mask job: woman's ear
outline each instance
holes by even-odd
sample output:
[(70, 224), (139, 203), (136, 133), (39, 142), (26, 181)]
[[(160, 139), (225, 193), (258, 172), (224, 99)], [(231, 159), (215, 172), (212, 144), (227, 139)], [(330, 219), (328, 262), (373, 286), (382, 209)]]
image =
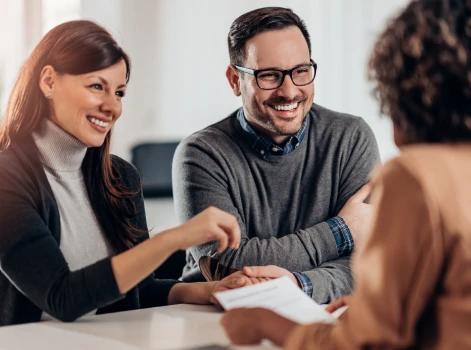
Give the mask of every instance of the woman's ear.
[(241, 95), (240, 88), (240, 77), (237, 70), (233, 65), (229, 65), (226, 71), (226, 77), (236, 97)]
[(41, 71), (40, 75), (39, 84), (40, 88), (45, 96), (47, 98), (51, 98), (53, 94), (54, 89), (57, 79), (57, 74), (53, 67), (50, 65), (46, 65)]
[(393, 131), (394, 141), (397, 147), (400, 148), (401, 146), (405, 146), (410, 143), (407, 139), (407, 135), (403, 128), (402, 128), (397, 124), (393, 122)]

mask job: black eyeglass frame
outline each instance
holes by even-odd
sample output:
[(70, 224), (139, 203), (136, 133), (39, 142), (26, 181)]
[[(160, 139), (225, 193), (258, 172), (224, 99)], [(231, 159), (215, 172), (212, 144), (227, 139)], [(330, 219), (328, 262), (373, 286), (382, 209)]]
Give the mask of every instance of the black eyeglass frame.
[[(294, 85), (299, 86), (305, 86), (311, 84), (314, 80), (316, 76), (317, 70), (317, 64), (310, 58), (310, 64), (314, 69), (314, 74), (312, 80), (307, 83), (303, 84), (296, 84), (293, 79), (292, 72), (301, 67), (305, 66), (309, 66), (309, 64), (302, 64), (288, 70), (272, 69), (267, 69), (255, 70), (240, 66), (234, 64), (234, 67), (238, 70), (249, 74), (254, 75), (257, 85), (260, 89), (265, 90), (272, 90), (277, 89), (283, 85), (284, 81), (286, 75), (289, 75)], [(258, 80), (258, 74), (268, 71), (276, 71), (282, 73), (282, 77), (278, 86), (273, 88), (264, 88), (260, 87)]]

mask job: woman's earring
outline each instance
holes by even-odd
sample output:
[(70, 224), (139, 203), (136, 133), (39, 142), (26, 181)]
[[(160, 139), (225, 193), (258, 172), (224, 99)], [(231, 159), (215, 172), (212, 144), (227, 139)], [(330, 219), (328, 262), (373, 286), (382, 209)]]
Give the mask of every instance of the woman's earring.
[(50, 92), (47, 92), (45, 95), (45, 97), (49, 99), (51, 96)]

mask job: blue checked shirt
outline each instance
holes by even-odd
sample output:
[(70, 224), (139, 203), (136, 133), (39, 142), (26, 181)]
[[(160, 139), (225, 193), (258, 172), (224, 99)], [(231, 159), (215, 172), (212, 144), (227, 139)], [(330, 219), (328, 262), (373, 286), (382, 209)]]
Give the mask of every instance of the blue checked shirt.
[[(274, 155), (283, 156), (295, 150), (297, 146), (301, 143), (305, 135), (307, 122), (307, 118), (305, 118), (299, 131), (295, 134), (291, 136), (283, 147), (278, 146), (271, 141), (264, 138), (255, 131), (246, 120), (242, 107), (240, 108), (237, 117), (242, 128), (245, 132), (246, 138), (253, 150), (263, 159), (268, 155)], [(326, 221), (334, 236), (339, 256), (350, 254), (353, 250), (354, 246), (353, 238), (347, 225), (341, 217), (334, 217)], [(293, 273), (302, 289), (309, 297), (312, 297), (313, 286), (310, 280), (304, 273), (294, 272)]]
[(277, 145), (270, 140), (268, 140), (258, 134), (246, 120), (244, 114), (242, 107), (238, 113), (238, 119), (242, 128), (245, 132), (246, 138), (250, 145), (253, 150), (258, 154), (260, 158), (264, 159), (268, 155), (275, 155), (282, 156), (294, 151), (304, 138), (307, 123), (307, 119), (305, 118), (299, 131), (295, 134), (290, 137), (283, 148)]

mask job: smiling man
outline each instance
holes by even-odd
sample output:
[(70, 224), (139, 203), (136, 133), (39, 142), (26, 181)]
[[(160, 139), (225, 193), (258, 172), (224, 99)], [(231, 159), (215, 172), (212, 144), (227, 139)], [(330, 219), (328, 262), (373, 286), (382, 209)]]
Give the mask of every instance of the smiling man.
[(379, 159), (377, 145), (372, 131), (361, 118), (335, 112), (314, 104), (314, 81), (318, 67), (311, 55), (310, 37), (303, 21), (289, 9), (274, 7), (253, 10), (237, 18), (232, 25), (228, 37), (229, 54), (231, 62), (226, 71), (228, 81), (235, 95), (242, 97), (243, 106), (223, 120), (192, 135), (181, 143), (174, 158), (173, 180), (176, 210), (180, 220), (186, 221), (209, 206), (215, 206), (236, 216), (241, 227), (242, 237), (240, 248), (217, 254), (215, 243), (197, 247), (187, 251), (187, 263), (183, 275), (184, 281), (194, 281), (203, 279), (198, 263), (203, 256), (214, 256), (223, 265), (238, 269), (245, 266), (276, 265), (252, 270), (255, 277), (278, 277), (286, 274), (317, 302), (326, 303), (351, 291), (352, 285), (349, 263), (355, 240), (367, 230), (371, 215), (369, 205), (363, 202), (369, 194), (369, 186), (364, 186), (370, 172)]

